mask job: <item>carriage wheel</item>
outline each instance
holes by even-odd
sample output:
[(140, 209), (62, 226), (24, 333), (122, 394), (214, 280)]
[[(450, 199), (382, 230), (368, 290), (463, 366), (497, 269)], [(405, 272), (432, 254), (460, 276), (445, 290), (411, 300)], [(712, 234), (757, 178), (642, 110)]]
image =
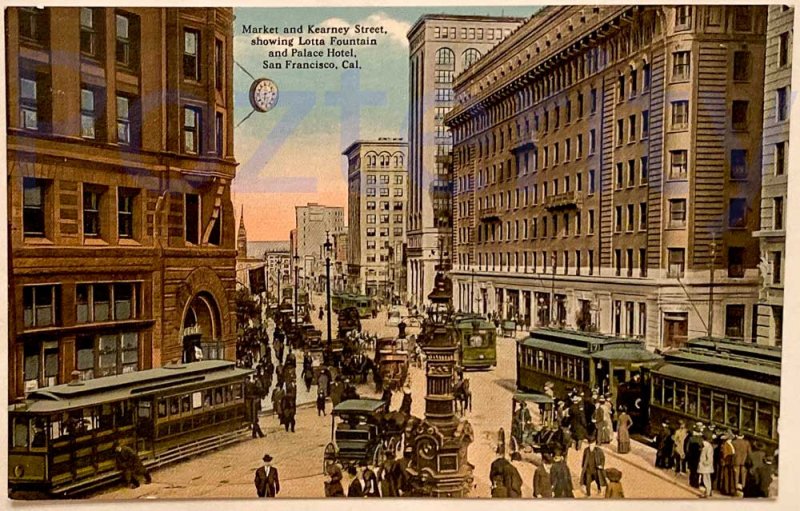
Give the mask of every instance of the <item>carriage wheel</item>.
[(379, 443), (375, 448), (372, 458), (372, 463), (375, 468), (381, 465), (385, 459), (385, 452), (383, 446)]
[(323, 464), (323, 474), (327, 474), (329, 469), (336, 461), (336, 449), (333, 443), (328, 443), (324, 449)]

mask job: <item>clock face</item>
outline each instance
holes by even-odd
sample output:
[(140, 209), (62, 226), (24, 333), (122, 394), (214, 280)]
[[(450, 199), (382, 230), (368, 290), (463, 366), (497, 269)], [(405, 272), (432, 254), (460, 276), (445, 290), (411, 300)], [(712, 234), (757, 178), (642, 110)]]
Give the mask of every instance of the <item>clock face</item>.
[(261, 78), (254, 81), (250, 89), (250, 102), (254, 109), (261, 112), (266, 112), (271, 109), (276, 105), (278, 98), (278, 90), (277, 86), (272, 80), (265, 78)]

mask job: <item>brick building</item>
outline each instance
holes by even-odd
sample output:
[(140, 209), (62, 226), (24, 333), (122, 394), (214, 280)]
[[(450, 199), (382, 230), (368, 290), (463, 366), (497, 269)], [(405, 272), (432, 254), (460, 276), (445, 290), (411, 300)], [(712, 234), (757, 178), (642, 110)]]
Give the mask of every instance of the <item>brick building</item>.
[(554, 325), (646, 339), (650, 346), (678, 346), (687, 338), (707, 334), (754, 340), (758, 247), (753, 231), (758, 230), (760, 205), (766, 6), (561, 6), (544, 8), (454, 80), (455, 106), (445, 120), (454, 134), (454, 291), (457, 308), (498, 313), (534, 325)]
[(8, 131), (9, 266), (9, 398), (13, 400), (35, 388), (67, 382), (75, 370), (85, 379), (145, 369), (189, 356), (195, 343), (201, 346), (207, 358), (235, 357), (235, 232), (229, 185), (234, 177), (232, 107), (232, 9), (92, 8), (50, 8), (10, 8), (6, 10), (6, 43)]

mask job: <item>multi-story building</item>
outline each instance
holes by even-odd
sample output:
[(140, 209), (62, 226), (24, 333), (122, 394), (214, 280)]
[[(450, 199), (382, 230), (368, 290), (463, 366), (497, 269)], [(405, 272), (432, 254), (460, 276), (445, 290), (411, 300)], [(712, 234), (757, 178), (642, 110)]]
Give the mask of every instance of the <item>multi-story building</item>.
[(408, 144), (398, 138), (379, 138), (371, 141), (361, 140), (353, 142), (343, 153), (348, 162), (348, 223), (349, 227), (348, 274), (348, 284), (351, 289), (357, 289), (362, 293), (391, 301), (399, 297), (402, 287), (399, 282), (406, 231), (406, 215), (408, 192), (407, 167), (406, 169)]
[(783, 299), (787, 194), (790, 95), (794, 8), (786, 5), (772, 5), (768, 7), (764, 85), (763, 138), (761, 177), (761, 217), (760, 230), (754, 234), (760, 240), (761, 261), (759, 265), (761, 272), (761, 285), (758, 311), (757, 342), (772, 345), (780, 345), (782, 341), (783, 325)]
[(407, 263), (407, 281), (408, 297), (413, 303), (422, 305), (433, 286), (433, 282), (441, 250), (450, 253), (452, 241), (452, 166), (451, 162), (452, 138), (443, 120), (453, 103), (452, 81), (454, 76), (468, 67), (522, 23), (523, 18), (445, 15), (423, 15), (408, 32), (410, 47), (409, 164), (409, 189)]
[(688, 337), (708, 334), (752, 341), (757, 289), (758, 245), (752, 234), (758, 227), (766, 15), (766, 6), (564, 6), (544, 8), (455, 80), (455, 107), (446, 120), (454, 134), (455, 186), (454, 211), (456, 239), (454, 285), (457, 307), (513, 317), (532, 325), (558, 325), (646, 339), (650, 346), (678, 346)]
[(9, 398), (16, 399), (33, 389), (68, 382), (75, 370), (85, 379), (157, 367), (174, 359), (193, 359), (194, 346), (200, 344), (207, 358), (235, 357), (235, 227), (229, 187), (237, 166), (233, 158), (232, 29), (233, 11), (227, 8), (17, 8), (6, 9), (6, 38), (9, 236)]
[(246, 229), (244, 219), (244, 208), (242, 207), (236, 241), (237, 250), (236, 261), (236, 276), (237, 286), (246, 289), (253, 294), (259, 294), (267, 291), (269, 287), (266, 258), (252, 250), (251, 244), (248, 242)]
[(345, 225), (345, 230), (341, 232), (336, 233), (332, 236), (333, 250), (334, 254), (332, 258), (331, 267), (331, 281), (332, 291), (344, 291), (346, 287), (347, 274), (348, 270), (347, 256), (349, 248), (349, 235), (348, 231), (349, 227)]
[(326, 241), (326, 232), (328, 236), (344, 231), (344, 208), (320, 205), (315, 203), (309, 203), (305, 206), (296, 206), (296, 250), (295, 255), (299, 256), (300, 275), (301, 285), (312, 286), (318, 286), (325, 277), (325, 260), (324, 245)]

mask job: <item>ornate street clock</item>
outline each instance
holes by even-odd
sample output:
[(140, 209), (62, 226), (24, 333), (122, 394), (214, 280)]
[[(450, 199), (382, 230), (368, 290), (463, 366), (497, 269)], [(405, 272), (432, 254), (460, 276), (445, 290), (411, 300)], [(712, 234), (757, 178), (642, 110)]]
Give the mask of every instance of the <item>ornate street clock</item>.
[(266, 112), (270, 110), (277, 104), (278, 98), (278, 88), (274, 81), (268, 78), (259, 78), (253, 81), (249, 90), (249, 98), (253, 109), (259, 112)]

